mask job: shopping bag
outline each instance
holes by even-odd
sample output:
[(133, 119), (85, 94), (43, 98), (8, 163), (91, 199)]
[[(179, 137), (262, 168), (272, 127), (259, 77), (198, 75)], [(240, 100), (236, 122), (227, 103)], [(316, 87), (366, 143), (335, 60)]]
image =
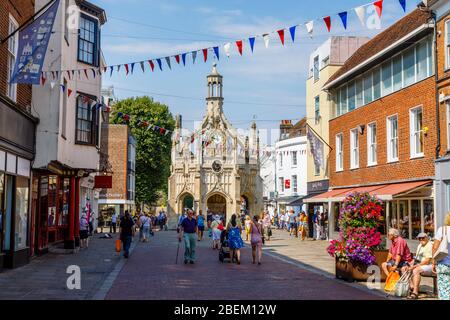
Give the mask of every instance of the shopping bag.
[(395, 296), (400, 297), (407, 297), (409, 292), (410, 286), (410, 280), (412, 275), (410, 271), (406, 271), (397, 282), (395, 286), (394, 293)]
[(385, 291), (390, 292), (394, 290), (396, 285), (400, 278), (400, 276), (397, 272), (393, 271), (391, 272), (390, 272), (386, 280), (385, 288), (384, 289)]
[(121, 250), (121, 244), (122, 246), (121, 241), (122, 240), (118, 239), (115, 241), (115, 248), (116, 252), (119, 252), (120, 254)]

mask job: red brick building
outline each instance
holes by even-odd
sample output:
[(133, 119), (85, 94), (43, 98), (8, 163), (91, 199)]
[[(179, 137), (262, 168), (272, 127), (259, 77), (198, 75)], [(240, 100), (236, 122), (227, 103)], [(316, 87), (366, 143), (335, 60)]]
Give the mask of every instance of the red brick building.
[(30, 113), (32, 95), (31, 86), (19, 84), (10, 84), (10, 79), (17, 55), (18, 39), (18, 32), (8, 39), (5, 39), (34, 14), (34, 0), (2, 0), (0, 4), (0, 271), (3, 267), (12, 268), (28, 263), (32, 228), (32, 223), (30, 214), (31, 182), (31, 163), (35, 156), (35, 132), (38, 121)]
[(316, 197), (329, 204), (331, 231), (338, 231), (337, 221), (340, 205), (346, 194), (356, 191), (366, 191), (378, 196), (384, 201), (386, 222), (385, 229), (392, 227), (398, 228), (406, 239), (413, 239), (421, 232), (426, 232), (433, 236), (435, 223), (434, 218), (433, 181), (435, 174), (435, 165), (437, 140), (436, 119), (435, 70), (432, 14), (423, 7), (409, 14), (359, 48), (329, 80), (324, 87), (333, 99), (333, 109), (334, 117), (330, 122), (330, 144), (333, 150), (330, 154), (330, 191)]
[[(101, 143), (102, 157), (101, 162), (108, 162), (113, 173), (112, 182), (112, 189), (100, 189), (99, 206), (98, 210), (99, 214), (99, 219), (104, 221), (105, 225), (109, 225), (111, 217), (114, 211), (118, 216), (123, 215), (125, 210), (131, 211), (135, 208), (135, 140), (131, 133), (130, 127), (126, 125), (115, 124), (105, 124), (102, 128), (102, 138)], [(106, 157), (107, 155), (107, 159), (102, 159)]]

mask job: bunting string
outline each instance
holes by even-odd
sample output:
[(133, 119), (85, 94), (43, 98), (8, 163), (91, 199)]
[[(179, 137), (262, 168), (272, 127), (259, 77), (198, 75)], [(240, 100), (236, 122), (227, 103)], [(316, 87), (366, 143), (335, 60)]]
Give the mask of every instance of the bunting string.
[[(220, 61), (220, 47), (224, 50), (226, 56), (229, 58), (231, 54), (231, 47), (233, 44), (241, 57), (245, 51), (244, 44), (248, 42), (251, 52), (254, 53), (256, 39), (262, 39), (266, 48), (268, 48), (272, 36), (279, 39), (280, 43), (285, 46), (285, 31), (288, 31), (292, 42), (294, 43), (300, 27), (306, 30), (306, 35), (312, 37), (314, 33), (315, 23), (322, 23), (329, 33), (335, 25), (332, 18), (334, 16), (338, 17), (344, 29), (347, 30), (348, 24), (348, 18), (351, 13), (357, 16), (363, 27), (366, 27), (365, 22), (367, 7), (372, 6), (381, 20), (383, 11), (383, 4), (384, 0), (378, 0), (348, 10), (342, 11), (334, 15), (329, 15), (301, 24), (294, 25), (290, 27), (282, 28), (271, 32), (239, 39), (233, 42), (227, 42), (219, 46), (217, 45), (188, 52), (179, 53), (164, 57), (154, 58), (122, 64), (83, 69), (55, 70), (42, 71), (41, 79), (47, 79), (51, 76), (53, 80), (59, 79), (60, 75), (67, 74), (68, 78), (75, 80), (75, 75), (78, 75), (78, 80), (81, 80), (82, 73), (88, 79), (106, 74), (108, 69), (110, 70), (109, 74), (111, 78), (115, 69), (119, 73), (122, 66), (125, 70), (125, 76), (133, 74), (135, 63), (141, 66), (142, 72), (146, 73), (146, 65), (150, 67), (150, 71), (154, 72), (156, 63), (160, 71), (171, 70), (172, 66), (171, 61), (174, 59), (179, 66), (181, 62), (185, 67), (187, 54), (192, 56), (192, 64), (195, 64), (198, 53), (202, 54), (203, 60), (205, 63), (211, 57)], [(405, 14), (406, 11), (406, 0), (396, 0)], [(165, 66), (162, 65), (165, 60)]]

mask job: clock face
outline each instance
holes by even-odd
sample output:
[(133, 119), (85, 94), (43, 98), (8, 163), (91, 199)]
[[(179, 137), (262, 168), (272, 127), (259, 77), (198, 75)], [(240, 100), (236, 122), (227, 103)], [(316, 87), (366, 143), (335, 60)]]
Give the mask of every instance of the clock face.
[(220, 173), (222, 170), (222, 165), (221, 161), (217, 160), (215, 160), (212, 165), (212, 170), (217, 173)]

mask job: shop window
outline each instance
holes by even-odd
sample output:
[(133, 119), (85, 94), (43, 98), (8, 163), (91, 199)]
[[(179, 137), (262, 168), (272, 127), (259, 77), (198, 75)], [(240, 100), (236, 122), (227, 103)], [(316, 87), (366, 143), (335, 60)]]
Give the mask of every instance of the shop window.
[(3, 245), (3, 231), (4, 215), (5, 205), (4, 201), (5, 191), (5, 183), (4, 178), (5, 180), (5, 175), (2, 173), (0, 173), (0, 252), (2, 251)]
[(421, 218), (420, 201), (418, 200), (411, 200), (411, 217), (412, 235), (412, 239), (416, 239), (418, 234), (422, 232), (421, 223)]
[(340, 231), (339, 226), (339, 219), (341, 207), (340, 203), (334, 203), (333, 211), (334, 223), (334, 230), (335, 232), (339, 232)]
[(49, 176), (48, 187), (48, 227), (51, 228), (55, 227), (57, 224), (56, 217), (57, 219), (56, 215), (57, 189), (57, 176)]
[(434, 218), (435, 220), (434, 211), (434, 205), (433, 200), (424, 200), (424, 232), (428, 234), (431, 238), (433, 238), (435, 233), (434, 226)]
[(388, 226), (389, 224), (389, 229), (392, 228), (398, 229), (399, 227), (397, 216), (397, 201), (390, 201), (389, 204), (389, 221)]
[(29, 193), (29, 179), (22, 177), (16, 177), (15, 217), (15, 221), (14, 250), (16, 251), (24, 249), (27, 247), (28, 221)]
[(408, 239), (410, 238), (409, 227), (410, 220), (408, 206), (408, 201), (406, 200), (402, 200), (398, 202), (399, 204), (398, 212), (399, 230), (401, 235), (404, 239)]
[(58, 220), (58, 225), (63, 225), (63, 226), (68, 224), (69, 207), (70, 203), (70, 180), (69, 178), (65, 178), (62, 182), (62, 197), (60, 201), (60, 212)]

